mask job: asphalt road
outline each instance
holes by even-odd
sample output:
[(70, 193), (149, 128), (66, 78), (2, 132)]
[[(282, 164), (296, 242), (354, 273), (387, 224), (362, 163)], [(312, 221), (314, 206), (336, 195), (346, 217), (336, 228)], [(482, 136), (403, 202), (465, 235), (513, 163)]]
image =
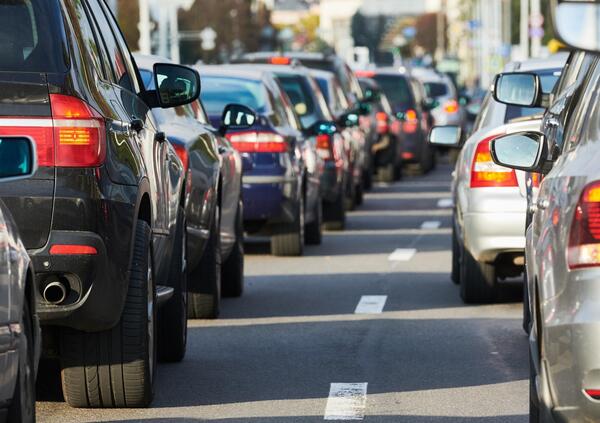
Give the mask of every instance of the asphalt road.
[(391, 423), (452, 423), (456, 422), (515, 423), (528, 421), (528, 375), (527, 340), (521, 328), (520, 287), (509, 284), (502, 289), (502, 304), (464, 307), (459, 298), (458, 288), (449, 281), (451, 212), (448, 205), (450, 168), (442, 165), (430, 175), (407, 178), (392, 185), (379, 185), (365, 197), (365, 204), (349, 215), (347, 231), (326, 233), (322, 246), (307, 248), (304, 258), (276, 258), (268, 255), (268, 243), (252, 243), (247, 246), (246, 293), (241, 299), (225, 299), (219, 321), (191, 321), (187, 358), (180, 364), (159, 366), (153, 408), (142, 410), (73, 410), (65, 405), (52, 383), (42, 379), (39, 389), (42, 399), (38, 404), (39, 422), (211, 422), (284, 423), (350, 419)]

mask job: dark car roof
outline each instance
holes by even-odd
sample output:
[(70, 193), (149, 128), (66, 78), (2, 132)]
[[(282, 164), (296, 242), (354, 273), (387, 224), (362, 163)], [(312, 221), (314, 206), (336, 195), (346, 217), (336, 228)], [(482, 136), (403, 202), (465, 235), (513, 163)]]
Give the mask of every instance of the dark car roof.
[(284, 53), (273, 51), (268, 52), (261, 52), (247, 53), (242, 55), (242, 58), (249, 59), (267, 59), (273, 57), (286, 57), (309, 60), (327, 60), (332, 61), (338, 58), (334, 55), (328, 55), (321, 53), (292, 52), (284, 52)]
[(246, 79), (259, 81), (268, 78), (272, 78), (271, 73), (263, 69), (260, 69), (253, 65), (203, 65), (196, 67), (201, 76), (218, 76)]

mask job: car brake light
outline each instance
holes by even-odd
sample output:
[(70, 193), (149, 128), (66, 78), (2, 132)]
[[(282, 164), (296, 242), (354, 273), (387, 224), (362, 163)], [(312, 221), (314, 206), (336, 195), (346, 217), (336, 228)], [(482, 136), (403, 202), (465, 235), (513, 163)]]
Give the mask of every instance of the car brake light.
[(176, 153), (180, 159), (183, 165), (184, 171), (188, 171), (189, 160), (189, 156), (186, 148), (185, 147), (178, 144), (172, 143), (172, 145)]
[(534, 187), (538, 187), (540, 186), (541, 178), (541, 174), (537, 173), (531, 173), (532, 186)]
[(332, 136), (327, 134), (321, 134), (316, 136), (316, 143), (317, 153), (323, 160), (328, 161), (334, 161), (333, 143)]
[(360, 70), (355, 72), (355, 75), (360, 78), (372, 78), (376, 76), (376, 72), (374, 71), (362, 70)]
[(50, 254), (53, 255), (97, 255), (97, 250), (95, 247), (83, 245), (66, 245), (54, 244), (50, 249)]
[(7, 118), (2, 118), (0, 121), (0, 137), (21, 137), (26, 136), (32, 139), (36, 144), (38, 163), (40, 167), (54, 167), (54, 144), (52, 120), (48, 118), (21, 118), (17, 119)]
[(291, 58), (285, 57), (273, 57), (269, 59), (269, 63), (275, 65), (290, 65), (291, 63)]
[(573, 220), (570, 228), (568, 254), (568, 265), (570, 269), (573, 269), (596, 266), (600, 266), (600, 181), (592, 183), (585, 187), (575, 210)]
[(411, 134), (416, 132), (419, 126), (418, 116), (416, 110), (410, 109), (404, 113), (403, 132)]
[(600, 400), (600, 389), (585, 389), (585, 393), (590, 397), (595, 400)]
[(240, 132), (236, 133), (228, 134), (227, 137), (237, 151), (244, 153), (283, 153), (288, 151), (288, 146), (285, 140), (281, 135), (269, 132)]
[(389, 124), (388, 117), (387, 113), (383, 112), (378, 112), (377, 114), (376, 112), (377, 132), (379, 134), (384, 134), (388, 132), (389, 130)]
[(494, 163), (491, 156), (489, 144), (497, 135), (490, 137), (486, 138), (479, 143), (476, 149), (472, 165), (470, 186), (471, 188), (490, 187), (517, 187), (518, 185), (515, 170), (498, 165)]
[(458, 112), (459, 108), (458, 102), (457, 101), (453, 99), (454, 100), (449, 100), (444, 106), (444, 112), (452, 114)]
[(403, 152), (402, 155), (401, 155), (404, 160), (410, 160), (414, 159), (414, 154), (411, 152)]
[(50, 98), (53, 121), (55, 146), (55, 166), (60, 167), (98, 167), (104, 162), (106, 153), (106, 131), (104, 119), (101, 115), (85, 102), (77, 98), (59, 94), (51, 94)]

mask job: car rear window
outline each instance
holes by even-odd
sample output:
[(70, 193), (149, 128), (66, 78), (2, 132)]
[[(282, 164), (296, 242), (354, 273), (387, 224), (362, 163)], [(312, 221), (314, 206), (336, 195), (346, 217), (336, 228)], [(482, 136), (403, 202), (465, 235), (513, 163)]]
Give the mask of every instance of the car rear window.
[(279, 74), (277, 77), (293, 105), (299, 117), (304, 128), (308, 128), (319, 120), (323, 119), (321, 111), (315, 103), (307, 80), (299, 76), (283, 75)]
[[(509, 105), (506, 110), (505, 123), (507, 123), (512, 120), (536, 115), (543, 114), (545, 110), (544, 108), (524, 107)], [(536, 72), (540, 78), (542, 87), (542, 91), (544, 94), (548, 94), (552, 92), (561, 74), (561, 69), (555, 69), (553, 70), (549, 70)]]
[(0, 0), (0, 71), (20, 72), (63, 73), (68, 70), (66, 49), (64, 43), (64, 36), (61, 13), (57, 0)]
[(201, 99), (208, 113), (212, 115), (217, 114), (221, 114), (226, 105), (233, 103), (242, 104), (253, 109), (259, 113), (264, 113), (267, 108), (267, 101), (264, 87), (261, 81), (230, 77), (212, 76), (202, 76), (202, 88)]
[(447, 85), (443, 83), (429, 82), (424, 84), (428, 97), (433, 98), (443, 97), (449, 95), (449, 90)]
[(395, 112), (402, 111), (410, 107), (414, 107), (413, 100), (407, 80), (404, 77), (391, 75), (376, 75), (374, 78), (392, 105)]

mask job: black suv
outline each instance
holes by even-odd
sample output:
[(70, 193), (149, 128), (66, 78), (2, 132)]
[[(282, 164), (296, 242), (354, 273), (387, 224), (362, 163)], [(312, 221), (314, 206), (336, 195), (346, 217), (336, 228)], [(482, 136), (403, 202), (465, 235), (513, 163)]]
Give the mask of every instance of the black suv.
[[(144, 407), (152, 401), (156, 356), (172, 361), (180, 360), (185, 352), (186, 328), (186, 296), (180, 285), (185, 281), (185, 251), (182, 164), (163, 134), (158, 132), (149, 109), (153, 107), (172, 107), (191, 102), (199, 96), (199, 75), (189, 68), (165, 64), (155, 65), (158, 91), (144, 91), (139, 72), (115, 20), (103, 0), (0, 0), (0, 137), (29, 138), (37, 144), (39, 169), (29, 180), (1, 185), (0, 194), (16, 221), (35, 268), (37, 306), (44, 333), (44, 356), (60, 358), (65, 401), (76, 407)], [(157, 350), (157, 338), (169, 332), (169, 342), (161, 342)], [(157, 305), (164, 306), (157, 320)]]

